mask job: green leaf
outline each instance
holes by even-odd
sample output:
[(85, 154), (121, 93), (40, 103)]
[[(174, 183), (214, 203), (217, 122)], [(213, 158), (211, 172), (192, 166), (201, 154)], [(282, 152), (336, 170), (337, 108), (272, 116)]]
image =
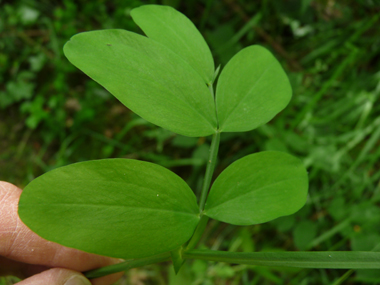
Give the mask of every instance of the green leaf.
[(164, 45), (173, 51), (186, 61), (192, 68), (199, 73), (206, 83), (212, 82), (214, 72), (214, 61), (210, 49), (202, 36), (195, 26), (186, 16), (169, 6), (151, 5), (144, 5), (131, 11), (132, 18), (148, 37), (157, 41)]
[(241, 264), (263, 266), (281, 266), (305, 268), (320, 268), (343, 269), (380, 268), (380, 252), (358, 252), (341, 251), (319, 252), (260, 252), (246, 253), (230, 252), (206, 250), (192, 250), (190, 251), (184, 252), (184, 258), (189, 259), (197, 259), (237, 264)]
[(292, 214), (300, 209), (305, 203), (307, 195), (308, 185), (308, 180), (307, 173), (300, 160), (288, 154), (281, 152), (267, 151), (249, 155), (231, 164), (227, 169), (223, 171), (215, 181), (211, 189), (206, 203), (205, 212), (206, 215), (217, 220), (237, 225), (249, 225), (263, 223), (279, 217)]
[(206, 136), (214, 133), (217, 127), (214, 100), (201, 76), (179, 56), (169, 49), (156, 41), (137, 34), (122, 30), (103, 30), (81, 33), (74, 36), (64, 45), (64, 53), (71, 63), (75, 65), (93, 79), (103, 86), (130, 109), (145, 119), (164, 128), (186, 136)]
[(268, 122), (279, 112), (286, 107), (290, 100), (292, 92), (290, 84), (287, 77), (280, 64), (270, 52), (264, 48), (259, 46), (251, 46), (242, 50), (231, 59), (223, 70), (219, 78), (216, 91), (216, 101), (219, 123), (219, 128), (221, 132), (239, 132), (252, 130)]
[(55, 169), (39, 177), (26, 186), (21, 196), (19, 204), (19, 215), (23, 222), (32, 230), (45, 239), (88, 252), (120, 258), (140, 258), (176, 249), (191, 237), (199, 221), (199, 213), (195, 196), (192, 191), (182, 179), (170, 171), (162, 167), (151, 163), (127, 159), (107, 159), (78, 163)]

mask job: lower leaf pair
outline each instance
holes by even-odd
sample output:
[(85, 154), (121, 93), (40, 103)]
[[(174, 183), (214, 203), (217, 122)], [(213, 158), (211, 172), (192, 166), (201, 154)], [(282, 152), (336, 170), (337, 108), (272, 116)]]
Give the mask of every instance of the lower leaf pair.
[(204, 211), (200, 213), (193, 190), (180, 177), (163, 167), (151, 163), (128, 159), (106, 159), (78, 163), (53, 170), (32, 181), (24, 190), (19, 203), (19, 214), (24, 223), (43, 238), (71, 247), (97, 254), (127, 259), (147, 257), (177, 249), (189, 240), (203, 215), (225, 222), (237, 225), (248, 225), (266, 222), (280, 216), (292, 214), (305, 204), (307, 192), (307, 173), (299, 160), (285, 153), (270, 151), (249, 155), (230, 165), (215, 181), (210, 191)]

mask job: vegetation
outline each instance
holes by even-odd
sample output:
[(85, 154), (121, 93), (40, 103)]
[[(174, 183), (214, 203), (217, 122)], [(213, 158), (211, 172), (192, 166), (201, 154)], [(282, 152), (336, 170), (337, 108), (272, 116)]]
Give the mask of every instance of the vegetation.
[[(252, 227), (238, 227), (214, 221), (208, 225), (204, 239), (210, 248), (230, 251), (337, 250), (374, 250), (380, 241), (380, 233), (377, 225), (380, 215), (378, 207), (379, 198), (380, 114), (377, 102), (380, 90), (379, 79), (379, 6), (371, 2), (348, 1), (343, 4), (321, 1), (265, 1), (261, 2), (227, 1), (162, 1), (176, 7), (190, 18), (202, 32), (213, 51), (216, 63), (224, 66), (234, 53), (248, 45), (259, 44), (271, 50), (285, 68), (291, 80), (294, 94), (289, 107), (267, 125), (247, 133), (222, 133), (216, 176), (234, 161), (246, 155), (263, 150), (285, 151), (301, 158), (309, 171), (310, 188), (308, 202), (297, 214)], [(103, 4), (101, 0), (86, 5), (64, 0), (63, 4), (16, 1), (12, 5), (4, 4), (0, 12), (1, 45), (0, 58), (1, 78), (0, 101), (1, 111), (0, 131), (2, 152), (0, 156), (0, 179), (10, 181), (22, 187), (35, 177), (51, 169), (74, 162), (113, 157), (131, 157), (153, 162), (169, 168), (184, 178), (193, 189), (200, 189), (208, 154), (209, 138), (190, 138), (177, 135), (151, 125), (123, 107), (105, 91), (71, 66), (62, 55), (62, 46), (72, 35), (80, 31), (104, 28), (120, 28), (139, 31), (128, 15), (131, 8), (143, 4), (138, 1)], [(129, 284), (141, 279), (152, 284), (185, 284), (193, 279), (200, 284), (308, 284), (339, 284), (347, 278), (345, 284), (379, 282), (380, 275), (378, 271), (313, 270), (212, 264), (202, 261), (185, 263), (178, 276), (166, 272), (167, 265), (153, 266), (128, 272)]]

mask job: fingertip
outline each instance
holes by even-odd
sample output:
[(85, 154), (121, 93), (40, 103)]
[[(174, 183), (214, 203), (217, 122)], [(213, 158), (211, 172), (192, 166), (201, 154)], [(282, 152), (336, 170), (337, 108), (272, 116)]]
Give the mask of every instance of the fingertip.
[(18, 191), (16, 192), (20, 193), (23, 191), (18, 187), (17, 186), (5, 181), (0, 181), (0, 191)]
[(32, 276), (16, 284), (19, 285), (47, 285), (45, 284), (54, 285), (92, 285), (92, 283), (80, 273), (72, 270), (60, 268), (53, 268)]

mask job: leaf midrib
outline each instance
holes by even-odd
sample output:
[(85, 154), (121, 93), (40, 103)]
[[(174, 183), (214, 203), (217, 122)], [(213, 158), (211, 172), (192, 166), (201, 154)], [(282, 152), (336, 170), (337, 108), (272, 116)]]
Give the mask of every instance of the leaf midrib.
[(120, 205), (106, 204), (102, 203), (100, 204), (86, 203), (88, 204), (82, 203), (53, 203), (55, 204), (49, 203), (29, 203), (29, 205), (35, 205), (39, 207), (42, 206), (53, 206), (51, 205), (58, 206), (82, 206), (102, 208), (106, 207), (106, 208), (110, 207), (117, 208), (123, 208), (140, 209), (148, 211), (169, 212), (174, 213), (178, 213), (182, 215), (186, 215), (194, 217), (197, 217), (197, 214), (193, 213), (181, 212), (183, 211), (170, 210), (154, 208), (144, 207), (130, 206)]
[(247, 196), (253, 192), (265, 189), (266, 188), (271, 187), (277, 184), (280, 184), (286, 181), (297, 180), (303, 180), (300, 178), (289, 178), (291, 179), (286, 179), (261, 187), (255, 189), (246, 193), (238, 195), (231, 199), (229, 199), (212, 207), (207, 209), (205, 213), (207, 216), (207, 210), (215, 209), (215, 208), (219, 207), (224, 204), (228, 203), (237, 199), (241, 197)]
[(223, 123), (223, 127), (221, 127), (222, 130), (228, 120), (231, 116), (242, 103), (246, 98), (249, 94), (250, 95), (253, 90), (263, 77), (266, 72), (275, 64), (277, 63), (275, 62), (274, 62), (268, 66), (267, 67), (262, 73), (255, 83), (237, 104), (232, 108), (227, 117), (226, 116)]

